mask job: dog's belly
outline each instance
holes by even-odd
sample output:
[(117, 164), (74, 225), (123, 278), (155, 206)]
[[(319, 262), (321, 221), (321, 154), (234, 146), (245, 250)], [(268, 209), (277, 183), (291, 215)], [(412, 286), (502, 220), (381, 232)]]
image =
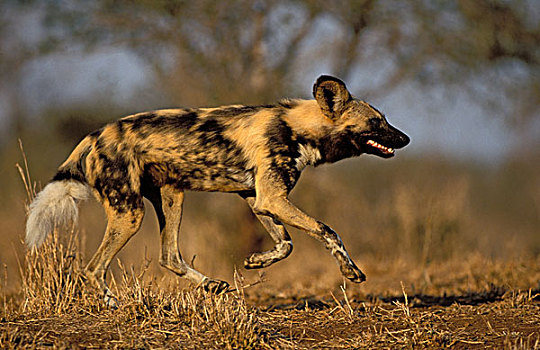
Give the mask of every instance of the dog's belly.
[(160, 187), (167, 184), (173, 185), (181, 189), (199, 191), (236, 192), (245, 191), (254, 189), (254, 178), (253, 171), (233, 166), (229, 166), (222, 164), (185, 164), (177, 163), (173, 164), (169, 163), (154, 163), (145, 165), (144, 180), (149, 181), (154, 185)]
[(252, 172), (244, 170), (231, 168), (226, 168), (222, 169), (207, 169), (191, 172), (187, 177), (182, 177), (178, 183), (180, 187), (191, 190), (198, 191), (236, 192), (250, 190), (254, 189), (254, 177)]

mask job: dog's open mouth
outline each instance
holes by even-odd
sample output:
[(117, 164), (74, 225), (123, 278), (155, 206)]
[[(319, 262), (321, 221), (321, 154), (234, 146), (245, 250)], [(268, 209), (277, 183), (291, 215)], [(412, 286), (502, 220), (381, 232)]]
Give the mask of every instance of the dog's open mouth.
[(393, 155), (394, 153), (395, 152), (393, 148), (390, 148), (380, 144), (372, 140), (368, 140), (366, 143), (366, 144), (379, 150), (380, 151), (384, 154), (389, 155)]

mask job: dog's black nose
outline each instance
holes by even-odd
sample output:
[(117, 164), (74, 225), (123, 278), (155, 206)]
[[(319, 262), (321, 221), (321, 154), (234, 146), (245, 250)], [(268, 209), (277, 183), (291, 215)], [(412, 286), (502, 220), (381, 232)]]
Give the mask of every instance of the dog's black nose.
[(400, 142), (401, 143), (400, 147), (404, 147), (410, 143), (410, 138), (405, 134), (401, 132), (400, 139), (401, 139)]
[(390, 135), (392, 135), (393, 143), (393, 147), (396, 148), (400, 148), (404, 147), (410, 143), (410, 139), (407, 135), (396, 128), (389, 124), (388, 127), (389, 127)]

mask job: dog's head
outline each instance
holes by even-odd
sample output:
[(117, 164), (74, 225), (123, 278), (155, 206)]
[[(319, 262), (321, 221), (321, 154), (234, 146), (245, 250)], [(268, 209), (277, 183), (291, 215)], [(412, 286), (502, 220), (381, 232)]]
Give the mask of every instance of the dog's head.
[(313, 94), (324, 115), (332, 121), (333, 125), (330, 136), (336, 144), (342, 144), (344, 139), (350, 141), (350, 145), (356, 149), (350, 155), (358, 155), (364, 153), (373, 154), (385, 158), (393, 157), (395, 150), (406, 146), (410, 141), (409, 137), (388, 123), (384, 115), (371, 105), (363, 101), (353, 98), (347, 89), (344, 82), (337, 78), (331, 76), (323, 75), (317, 79), (313, 87)]

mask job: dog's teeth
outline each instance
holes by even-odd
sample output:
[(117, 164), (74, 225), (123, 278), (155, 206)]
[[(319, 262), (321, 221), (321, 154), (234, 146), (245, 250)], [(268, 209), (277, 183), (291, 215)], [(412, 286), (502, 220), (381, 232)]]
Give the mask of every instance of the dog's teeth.
[(380, 150), (387, 153), (394, 153), (394, 149), (380, 144), (372, 140), (369, 140), (365, 143)]

